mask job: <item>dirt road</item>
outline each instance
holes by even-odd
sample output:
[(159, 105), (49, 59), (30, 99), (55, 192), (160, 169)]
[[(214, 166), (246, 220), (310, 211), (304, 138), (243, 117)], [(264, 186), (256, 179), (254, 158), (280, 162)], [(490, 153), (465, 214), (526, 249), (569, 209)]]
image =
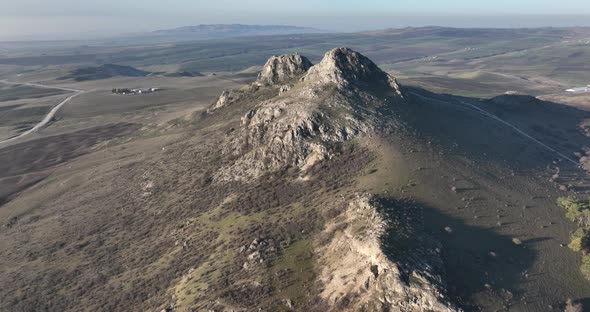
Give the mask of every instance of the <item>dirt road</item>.
[(33, 83), (19, 83), (11, 82), (4, 80), (0, 80), (1, 83), (16, 85), (25, 85), (34, 87), (54, 89), (58, 89), (72, 92), (76, 92), (74, 94), (68, 97), (58, 104), (52, 108), (44, 118), (32, 128), (14, 137), (4, 140), (0, 141), (0, 148), (4, 145), (15, 141), (21, 138), (39, 130), (49, 123), (55, 115), (61, 108), (64, 105), (68, 102), (73, 98), (85, 92), (86, 91), (81, 90), (61, 87), (53, 86), (47, 86), (39, 84)]
[(579, 162), (572, 159), (564, 154), (533, 137), (520, 129), (516, 126), (474, 105), (463, 101), (461, 101), (461, 104), (465, 105), (473, 109), (479, 113), (485, 116), (503, 124), (511, 128), (518, 133), (524, 137), (534, 142), (548, 150), (556, 154), (562, 158), (570, 162), (576, 166), (580, 166)]
[(522, 136), (533, 142), (538, 145), (554, 153), (565, 160), (573, 164), (578, 167), (581, 165), (576, 161), (555, 149), (542, 142), (523, 131), (516, 126), (502, 119), (497, 116), (486, 111), (472, 104), (468, 103), (464, 101), (460, 101), (460, 105), (436, 99), (428, 98), (416, 93), (411, 92), (413, 95), (430, 100), (457, 107), (473, 111), (482, 115), (488, 118), (490, 118), (512, 129)]

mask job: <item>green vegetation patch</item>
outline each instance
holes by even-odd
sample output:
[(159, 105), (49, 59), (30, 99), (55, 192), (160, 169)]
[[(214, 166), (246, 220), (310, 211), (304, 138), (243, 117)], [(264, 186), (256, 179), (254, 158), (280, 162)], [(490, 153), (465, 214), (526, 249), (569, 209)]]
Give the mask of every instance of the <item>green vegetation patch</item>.
[(316, 273), (313, 266), (314, 261), (313, 256), (313, 247), (310, 239), (302, 239), (295, 242), (285, 249), (282, 256), (274, 264), (270, 272), (274, 274), (273, 287), (278, 290), (279, 296), (286, 300), (290, 300), (296, 304), (304, 302), (309, 295), (308, 291), (311, 285), (310, 283), (315, 280)]
[(590, 201), (586, 200), (580, 200), (573, 196), (567, 197), (561, 197), (557, 199), (557, 204), (562, 208), (566, 209), (566, 217), (571, 221), (579, 224), (581, 227), (586, 228), (590, 227)]
[(588, 250), (588, 231), (582, 228), (579, 228), (573, 233), (571, 237), (571, 241), (568, 247), (573, 250), (577, 252), (581, 252), (585, 250)]
[(590, 280), (590, 255), (584, 255), (582, 259), (581, 270), (581, 271), (585, 278)]
[(582, 263), (580, 269), (585, 278), (590, 279), (590, 204), (590, 200), (582, 200), (570, 195), (569, 197), (561, 197), (557, 199), (557, 204), (566, 210), (566, 217), (571, 221), (577, 223), (579, 228), (572, 234), (570, 244), (567, 246), (574, 251), (583, 253)]

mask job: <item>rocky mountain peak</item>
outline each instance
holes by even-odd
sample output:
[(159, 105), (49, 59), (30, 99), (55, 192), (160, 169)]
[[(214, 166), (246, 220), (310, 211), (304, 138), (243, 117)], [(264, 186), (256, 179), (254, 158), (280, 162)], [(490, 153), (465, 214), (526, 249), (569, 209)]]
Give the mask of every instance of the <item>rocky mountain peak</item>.
[(327, 52), (321, 62), (310, 69), (304, 78), (305, 81), (317, 81), (321, 83), (335, 83), (340, 87), (344, 87), (350, 84), (383, 88), (382, 87), (400, 89), (394, 78), (380, 69), (377, 65), (368, 58), (361, 54), (348, 48), (343, 47), (341, 48), (336, 48)]
[[(307, 69), (311, 63), (305, 58), (298, 54), (271, 57), (261, 73), (257, 83), (267, 86), (281, 85), (281, 88), (253, 88), (251, 92), (264, 92), (272, 89), (277, 91), (274, 95), (256, 104), (242, 119), (241, 129), (231, 136), (223, 152), (234, 156), (236, 160), (233, 164), (217, 172), (215, 181), (229, 181), (236, 180), (251, 181), (267, 173), (286, 168), (299, 168), (302, 176), (315, 164), (331, 158), (335, 153), (336, 146), (357, 137), (370, 133), (375, 129), (384, 129), (392, 126), (396, 121), (378, 117), (386, 107), (406, 103), (394, 78), (381, 70), (368, 58), (347, 48), (338, 48), (328, 52), (322, 62)], [(220, 97), (220, 101), (227, 99), (229, 95)], [(293, 79), (305, 74), (299, 81)]]
[(270, 57), (258, 76), (257, 83), (261, 85), (272, 85), (289, 81), (304, 74), (313, 64), (305, 57), (297, 53), (291, 54)]

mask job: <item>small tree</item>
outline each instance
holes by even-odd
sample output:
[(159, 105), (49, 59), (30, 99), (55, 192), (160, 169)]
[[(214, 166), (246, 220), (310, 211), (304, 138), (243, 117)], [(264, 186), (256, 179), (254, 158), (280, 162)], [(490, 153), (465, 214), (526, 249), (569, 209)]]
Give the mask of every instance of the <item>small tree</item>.
[(584, 255), (582, 258), (582, 263), (580, 269), (585, 278), (589, 279), (590, 281), (590, 255)]
[(578, 252), (582, 252), (585, 254), (589, 252), (590, 250), (590, 238), (588, 234), (588, 231), (582, 228), (578, 228), (572, 235), (571, 237), (571, 241), (568, 247), (574, 251)]

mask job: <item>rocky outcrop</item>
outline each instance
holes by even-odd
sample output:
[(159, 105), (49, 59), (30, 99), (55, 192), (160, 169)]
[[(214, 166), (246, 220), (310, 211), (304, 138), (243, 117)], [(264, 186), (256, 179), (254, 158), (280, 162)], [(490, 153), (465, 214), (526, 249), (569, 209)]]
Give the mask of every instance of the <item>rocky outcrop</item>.
[(279, 96), (291, 89), (291, 85), (289, 83), (305, 74), (312, 64), (307, 58), (298, 54), (285, 54), (287, 55), (273, 56), (268, 60), (259, 74), (257, 80), (248, 87), (238, 90), (224, 90), (214, 103), (207, 110), (208, 114), (239, 101), (243, 96), (249, 92), (256, 92), (262, 87), (271, 87), (276, 85), (280, 85), (279, 92)]
[[(366, 57), (349, 49), (339, 48), (328, 52), (320, 63), (303, 72), (306, 66), (300, 67), (303, 57), (270, 58), (259, 78), (259, 89), (253, 88), (252, 92), (273, 91), (268, 99), (257, 104), (242, 117), (240, 128), (230, 132), (223, 146), (223, 155), (227, 162), (213, 174), (213, 183), (223, 184), (238, 181), (251, 184), (268, 174), (289, 169), (288, 174), (302, 183), (311, 180), (311, 168), (338, 155), (346, 143), (363, 136), (369, 136), (388, 128), (397, 126), (392, 107), (407, 104), (395, 79), (380, 69)], [(458, 311), (447, 301), (442, 276), (438, 271), (442, 266), (439, 244), (427, 242), (424, 249), (413, 251), (407, 258), (399, 259), (391, 257), (389, 240), (385, 241), (394, 226), (389, 215), (381, 216), (371, 196), (361, 196), (349, 202), (344, 213), (329, 222), (314, 246), (317, 261), (314, 266), (318, 273), (318, 282), (321, 286), (318, 299), (336, 311)], [(245, 256), (241, 272), (255, 272), (269, 257), (270, 248), (263, 247), (256, 241), (240, 250)], [(406, 219), (394, 224), (405, 224)]]
[[(365, 195), (358, 197), (350, 202), (345, 212), (326, 226), (323, 236), (332, 238), (317, 249), (320, 268), (320, 279), (323, 285), (323, 292), (319, 295), (339, 311), (400, 311), (407, 312), (430, 311), (459, 311), (446, 298), (442, 277), (435, 272), (417, 269), (412, 272), (410, 278), (403, 278), (400, 266), (388, 258), (382, 249), (382, 238), (393, 226), (377, 210), (370, 196)], [(441, 262), (439, 252), (433, 252), (430, 259), (422, 257), (423, 261)]]
[(281, 95), (285, 93), (286, 92), (290, 91), (292, 87), (290, 86), (292, 85), (283, 85), (285, 86), (281, 86), (279, 90), (279, 95)]
[(206, 111), (210, 113), (223, 107), (225, 107), (236, 101), (240, 98), (240, 93), (234, 90), (224, 90), (221, 95), (217, 98), (216, 102)]
[(304, 77), (303, 80), (321, 84), (332, 83), (336, 84), (340, 88), (350, 88), (352, 83), (358, 87), (369, 88), (390, 88), (400, 93), (398, 84), (395, 79), (380, 69), (371, 60), (359, 53), (347, 48), (337, 48), (328, 52), (320, 63), (312, 67)]
[(307, 58), (297, 53), (296, 54), (292, 54), (276, 56), (270, 58), (263, 67), (262, 71), (259, 74), (256, 84), (266, 86), (278, 84), (287, 82), (304, 74), (305, 74), (312, 64)]
[(331, 158), (333, 154), (329, 146), (332, 143), (343, 142), (369, 130), (370, 126), (362, 121), (352, 118), (344, 120), (337, 120), (331, 116), (314, 108), (318, 103), (299, 103), (288, 100), (277, 100), (250, 112), (242, 118), (243, 132), (233, 143), (228, 146), (227, 151), (239, 157), (233, 165), (218, 172), (218, 177), (224, 180), (246, 180), (259, 177), (266, 173), (288, 167), (295, 167), (304, 172), (320, 161)]
[[(334, 146), (369, 132), (376, 128), (383, 128), (384, 119), (377, 117), (379, 109), (389, 105), (399, 104), (404, 102), (395, 79), (381, 70), (371, 61), (358, 53), (348, 49), (340, 48), (328, 52), (320, 64), (311, 67), (305, 77), (291, 87), (282, 86), (278, 96), (259, 104), (242, 118), (242, 127), (225, 147), (225, 153), (234, 156), (235, 162), (218, 171), (215, 177), (216, 181), (247, 180), (259, 177), (266, 173), (286, 168), (298, 168), (303, 174), (317, 163), (333, 157)], [(305, 59), (296, 55), (279, 61), (275, 56), (270, 59), (266, 68), (275, 70), (281, 66), (289, 68), (286, 63), (293, 64), (294, 60)], [(261, 77), (278, 77), (263, 71)], [(289, 74), (295, 71), (287, 70)]]

